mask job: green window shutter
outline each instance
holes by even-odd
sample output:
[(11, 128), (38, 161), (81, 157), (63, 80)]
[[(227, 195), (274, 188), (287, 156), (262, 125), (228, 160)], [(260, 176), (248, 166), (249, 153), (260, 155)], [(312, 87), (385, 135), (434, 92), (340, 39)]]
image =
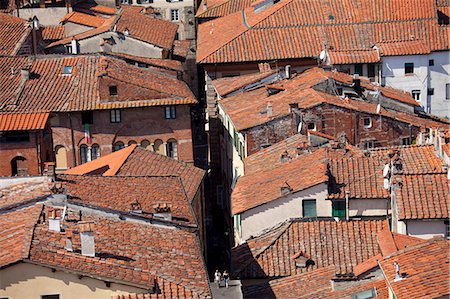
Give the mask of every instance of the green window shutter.
[(306, 218), (310, 218), (317, 217), (316, 208), (316, 200), (304, 200), (303, 203), (303, 217)]
[(346, 210), (346, 206), (345, 201), (333, 201), (332, 204), (332, 217), (334, 217), (345, 218)]

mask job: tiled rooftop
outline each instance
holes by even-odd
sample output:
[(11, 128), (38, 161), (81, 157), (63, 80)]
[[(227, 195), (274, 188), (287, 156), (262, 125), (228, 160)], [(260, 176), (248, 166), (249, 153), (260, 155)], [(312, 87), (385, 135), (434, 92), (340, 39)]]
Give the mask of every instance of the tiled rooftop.
[(64, 24), (68, 22), (69, 22), (78, 24), (90, 27), (98, 28), (98, 27), (102, 26), (106, 19), (99, 16), (92, 15), (84, 13), (73, 11), (62, 18), (61, 23)]
[(262, 72), (232, 77), (226, 77), (213, 80), (213, 83), (216, 90), (221, 97), (224, 97), (233, 92), (243, 88), (250, 84), (255, 83), (268, 77), (274, 74), (276, 71), (270, 71), (266, 72)]
[[(353, 267), (379, 253), (376, 234), (389, 226), (385, 220), (359, 220), (351, 221), (317, 220), (313, 221), (297, 220), (288, 222), (258, 237), (252, 239), (232, 249), (233, 273), (239, 275), (241, 279), (269, 277), (289, 276), (329, 266), (334, 266), (334, 274), (349, 274), (353, 272)], [(293, 257), (300, 253), (313, 260), (315, 265), (307, 269), (296, 267), (296, 263)]]
[(82, 205), (103, 209), (125, 213), (129, 213), (133, 211), (132, 204), (136, 202), (139, 204), (142, 213), (138, 213), (139, 216), (154, 219), (154, 214), (158, 213), (155, 207), (166, 205), (170, 208), (170, 212), (172, 216), (172, 221), (178, 223), (186, 225), (196, 225), (196, 219), (183, 187), (180, 177), (166, 176), (143, 176), (139, 177), (119, 176), (87, 176), (61, 175), (64, 185), (67, 189), (68, 201)]
[(166, 69), (177, 71), (183, 71), (183, 68), (181, 62), (176, 60), (168, 59), (149, 58), (147, 57), (140, 57), (132, 55), (120, 53), (108, 53), (108, 55), (110, 55), (126, 59), (128, 59), (141, 62), (149, 65), (161, 68)]
[(399, 188), (396, 191), (397, 197), (398, 215), (399, 219), (405, 219), (409, 220), (414, 219), (449, 219), (450, 199), (450, 185), (446, 173), (438, 173), (439, 174), (404, 175), (401, 177), (402, 181)]
[[(401, 250), (385, 258), (379, 262), (389, 286), (397, 298), (447, 298), (450, 294), (450, 284), (449, 286), (450, 276), (449, 271), (450, 249), (449, 242), (441, 238), (437, 238), (427, 242)], [(394, 261), (398, 263), (400, 267), (400, 272), (404, 278), (395, 282), (396, 273), (395, 275)]]
[(0, 131), (30, 130), (42, 130), (45, 126), (49, 117), (49, 113), (6, 113), (4, 114), (0, 114)]
[[(235, 12), (243, 10), (245, 8), (250, 6), (253, 2), (257, 2), (257, 0), (203, 0), (199, 6), (196, 16), (198, 19), (205, 18), (215, 18), (225, 16)], [(204, 5), (206, 4), (206, 10)]]
[(25, 180), (21, 181), (13, 182), (4, 187), (0, 188), (0, 210), (9, 209), (18, 206), (23, 205), (24, 203), (36, 201), (45, 198), (51, 194), (49, 187), (48, 179), (45, 177), (32, 180)]
[(246, 175), (239, 178), (232, 194), (232, 214), (236, 215), (253, 208), (285, 196), (281, 191), (282, 187), (290, 188), (290, 193), (294, 193), (328, 181), (326, 159), (326, 149), (320, 149), (312, 153), (308, 153), (282, 164)]
[[(197, 103), (192, 93), (184, 82), (165, 74), (132, 66), (122, 60), (98, 55), (80, 55), (78, 56), (42, 56), (30, 60), (24, 57), (0, 58), (0, 83), (3, 87), (0, 91), (0, 104), (4, 112), (51, 112), (72, 111), (168, 105), (190, 104)], [(104, 78), (121, 81), (131, 87), (126, 94), (121, 94), (119, 89), (119, 99), (111, 102), (105, 95), (100, 93)], [(30, 79), (25, 81), (21, 80), (20, 68), (30, 66)], [(72, 73), (67, 75), (62, 74), (64, 66), (72, 66)]]
[[(223, 5), (217, 5), (218, 10), (229, 3), (237, 4), (238, 8), (229, 10), (230, 14), (199, 25), (197, 61), (201, 63), (224, 63), (254, 61), (268, 61), (281, 59), (316, 58), (323, 49), (323, 44), (335, 51), (358, 50), (371, 50), (373, 45), (394, 41), (399, 42), (413, 40), (422, 40), (431, 51), (448, 49), (449, 44), (444, 31), (449, 29), (444, 26), (439, 26), (436, 6), (433, 0), (403, 0), (393, 3), (387, 0), (371, 1), (334, 0), (324, 4), (319, 1), (311, 0), (303, 1), (283, 0), (257, 13), (249, 6), (247, 1), (234, 1), (230, 0)], [(395, 48), (395, 55), (423, 54), (423, 46), (412, 45)], [(213, 17), (229, 13), (215, 12), (214, 5), (204, 13), (201, 8), (197, 15), (203, 17)], [(355, 57), (352, 63), (363, 63), (366, 57)]]
[(54, 26), (46, 26), (41, 28), (42, 36), (43, 40), (46, 41), (53, 41), (63, 39), (65, 36), (65, 29), (63, 25), (56, 25)]
[(87, 175), (91, 174), (107, 176), (179, 176), (181, 179), (189, 200), (193, 198), (197, 192), (203, 179), (205, 172), (202, 170), (189, 164), (143, 149), (135, 145), (132, 145), (126, 148), (95, 160), (78, 166), (66, 171), (65, 174), (76, 175)]
[(12, 16), (8, 14), (0, 12), (0, 56), (11, 56), (17, 54), (25, 39), (31, 31), (29, 23), (24, 20), (17, 17)]

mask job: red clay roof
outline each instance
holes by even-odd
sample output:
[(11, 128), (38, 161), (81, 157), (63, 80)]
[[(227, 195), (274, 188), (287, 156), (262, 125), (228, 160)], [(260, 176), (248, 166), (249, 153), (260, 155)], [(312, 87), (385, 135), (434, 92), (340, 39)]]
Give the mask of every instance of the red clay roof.
[(0, 268), (27, 258), (29, 257), (31, 242), (32, 242), (33, 232), (34, 228), (42, 210), (42, 205), (35, 205), (33, 206), (24, 208), (12, 211), (12, 212), (1, 214), (0, 231)]
[[(215, 18), (225, 16), (230, 14), (241, 10), (247, 7), (251, 6), (252, 2), (257, 2), (257, 0), (202, 0), (201, 4), (199, 5), (196, 17), (200, 19), (203, 18), (207, 19), (208, 18)], [(206, 5), (206, 9), (205, 9), (204, 5)]]
[(41, 28), (42, 36), (44, 41), (50, 41), (63, 39), (65, 36), (65, 29), (63, 25), (57, 25), (53, 26), (46, 26)]
[(140, 40), (163, 48), (170, 49), (172, 48), (175, 38), (176, 33), (178, 29), (178, 25), (172, 22), (155, 18), (144, 14), (140, 12), (143, 9), (137, 10), (136, 8), (125, 5), (123, 5), (121, 15), (117, 23), (117, 31), (122, 32), (123, 33), (127, 28), (129, 32), (129, 36)]
[[(303, 1), (283, 0), (259, 12), (255, 12), (251, 6), (225, 16), (199, 25), (197, 59), (198, 63), (224, 63), (254, 61), (265, 61), (317, 57), (322, 50), (324, 43), (334, 51), (363, 50), (371, 50), (373, 45), (383, 42), (390, 41), (423, 40), (431, 51), (448, 49), (449, 44), (438, 23), (435, 2), (431, 0), (403, 0), (393, 3), (387, 0), (371, 1), (334, 0), (324, 4), (320, 1), (310, 0)], [(423, 52), (423, 46), (413, 48), (407, 46), (407, 54)], [(355, 57), (353, 63), (362, 63), (365, 57)]]
[(330, 60), (331, 64), (354, 64), (355, 62), (362, 63), (375, 63), (379, 62), (380, 58), (379, 59), (378, 51), (374, 49), (354, 49), (356, 50), (351, 50), (329, 51), (328, 53)]
[(402, 176), (402, 181), (399, 189), (396, 190), (397, 197), (398, 215), (399, 219), (404, 219), (408, 220), (415, 219), (449, 219), (450, 201), (450, 185), (446, 173), (439, 173), (437, 174), (405, 175)]
[(172, 221), (182, 224), (196, 225), (196, 220), (192, 208), (184, 190), (180, 177), (170, 176), (143, 176), (139, 177), (119, 176), (87, 176), (61, 175), (60, 177), (63, 181), (69, 195), (68, 201), (88, 206), (127, 213), (132, 211), (131, 204), (137, 201), (140, 204), (142, 212), (140, 216), (148, 218), (155, 218), (154, 214), (159, 212), (155, 211), (155, 206), (162, 205), (169, 205), (172, 216)]
[(118, 57), (132, 60), (144, 63), (153, 66), (166, 69), (182, 72), (183, 70), (182, 64), (180, 61), (169, 59), (160, 59), (156, 58), (140, 57), (136, 56), (127, 54), (119, 53), (113, 52), (115, 53), (108, 53), (108, 55), (110, 55)]
[(0, 56), (12, 56), (17, 54), (20, 48), (25, 40), (28, 36), (31, 30), (29, 23), (22, 19), (0, 12)]
[[(385, 258), (379, 262), (389, 287), (394, 293), (396, 298), (443, 298), (450, 296), (450, 275), (448, 270), (450, 257), (450, 250), (448, 241), (441, 238), (437, 238), (427, 242), (401, 250)], [(394, 261), (398, 263), (400, 267), (400, 273), (405, 274), (405, 276), (402, 280), (394, 281), (395, 275)]]
[(99, 16), (92, 15), (84, 13), (74, 11), (70, 13), (66, 15), (65, 15), (61, 21), (62, 24), (65, 24), (66, 22), (70, 22), (90, 27), (94, 27), (97, 28), (101, 26), (102, 26), (106, 19)]
[(191, 48), (192, 40), (174, 40), (174, 42), (173, 55), (181, 57), (186, 58)]
[[(135, 107), (190, 104), (197, 103), (187, 84), (163, 72), (151, 71), (129, 65), (123, 60), (97, 55), (79, 55), (77, 56), (44, 56), (29, 60), (21, 57), (13, 58), (0, 58), (0, 84), (5, 87), (0, 90), (0, 105), (4, 112), (29, 112), (74, 111)], [(126, 84), (129, 88), (127, 93), (121, 93), (119, 87), (119, 95), (117, 100), (110, 101), (100, 90), (103, 85), (103, 79), (109, 79)], [(30, 79), (25, 82), (21, 81), (20, 69), (31, 64)], [(72, 73), (68, 75), (61, 74), (65, 66), (72, 66)]]
[(377, 44), (380, 49), (381, 56), (387, 56), (408, 55), (430, 54), (430, 49), (425, 41), (421, 40), (407, 40), (405, 41), (388, 41)]
[(328, 181), (326, 159), (326, 149), (320, 149), (314, 152), (302, 155), (296, 159), (277, 165), (273, 167), (247, 174), (239, 178), (232, 194), (232, 214), (236, 215), (266, 203), (273, 201), (286, 195), (281, 192), (281, 188), (285, 186), (290, 187), (291, 191), (288, 193), (294, 193)]
[(270, 71), (268, 72), (262, 72), (232, 77), (226, 77), (213, 80), (214, 86), (218, 94), (222, 97), (224, 97), (233, 92), (264, 79), (274, 74), (276, 71)]
[(78, 175), (88, 175), (92, 174), (106, 176), (179, 176), (182, 180), (183, 185), (189, 199), (192, 200), (201, 185), (205, 172), (201, 169), (189, 164), (140, 148), (135, 145), (132, 145), (123, 149), (68, 170), (63, 174)]
[(329, 194), (328, 198), (333, 199), (345, 199), (347, 190), (349, 193), (349, 199), (386, 199), (390, 198), (389, 191), (383, 188), (383, 174), (382, 174), (384, 165), (378, 158), (366, 157), (346, 157), (341, 159), (331, 159), (329, 162), (330, 168), (331, 182), (329, 185)]
[(5, 131), (28, 130), (42, 130), (45, 126), (49, 117), (49, 113), (0, 113), (0, 131)]
[[(288, 222), (258, 237), (252, 239), (232, 249), (233, 272), (239, 275), (241, 279), (269, 277), (289, 276), (329, 266), (334, 266), (336, 274), (352, 274), (354, 266), (378, 254), (378, 245), (376, 239), (376, 234), (389, 226), (386, 220), (359, 220), (349, 221), (319, 220), (312, 221), (302, 220)], [(308, 269), (296, 267), (295, 261), (292, 257), (300, 252), (305, 254), (316, 263)]]
[[(62, 222), (66, 230), (60, 233), (49, 231), (47, 223), (43, 221), (42, 215), (39, 223), (33, 222), (36, 226), (31, 244), (29, 260), (34, 263), (94, 278), (139, 286), (146, 290), (151, 289), (155, 283), (155, 276), (159, 286), (164, 283), (171, 284), (174, 289), (184, 288), (202, 296), (210, 296), (207, 276), (197, 236), (193, 233), (184, 230), (164, 228), (146, 224), (120, 220), (115, 217), (101, 216), (84, 212), (80, 215), (77, 210), (67, 209), (68, 214)], [(79, 253), (80, 245), (80, 237), (78, 232), (80, 228), (79, 220), (95, 222), (93, 226), (96, 256), (92, 257), (83, 256)], [(74, 251), (69, 253), (64, 247), (68, 232), (72, 234)], [(1, 236), (8, 231), (2, 230)], [(33, 230), (29, 230), (30, 235)]]
[(0, 194), (2, 195), (0, 198), (0, 210), (9, 209), (17, 206), (27, 202), (32, 202), (46, 197), (51, 194), (48, 183), (47, 178), (43, 177), (40, 179), (33, 179), (29, 180), (21, 181), (0, 189)]

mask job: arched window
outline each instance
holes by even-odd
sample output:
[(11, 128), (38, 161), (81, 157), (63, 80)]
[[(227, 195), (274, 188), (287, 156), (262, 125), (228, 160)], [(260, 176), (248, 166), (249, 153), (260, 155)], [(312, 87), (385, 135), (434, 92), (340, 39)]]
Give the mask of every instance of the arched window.
[(66, 169), (68, 168), (67, 163), (67, 152), (65, 147), (61, 145), (57, 145), (55, 148), (56, 164), (56, 169)]
[(96, 159), (100, 157), (100, 148), (98, 144), (93, 144), (91, 148), (91, 161)]
[(124, 148), (125, 146), (123, 142), (119, 141), (115, 142), (117, 143), (114, 143), (113, 147), (113, 151), (117, 151)]
[(80, 145), (80, 164), (83, 164), (87, 162), (88, 160), (88, 146), (84, 144)]
[(128, 146), (135, 144), (137, 144), (137, 142), (133, 140), (131, 140), (128, 142)]
[(147, 140), (142, 140), (140, 144), (141, 147), (150, 151), (154, 150), (153, 149), (152, 150), (151, 145), (149, 141)]
[(159, 153), (160, 154), (164, 155), (164, 149), (162, 145), (163, 145), (163, 141), (159, 139), (155, 140), (153, 147), (155, 152)]
[(168, 156), (174, 159), (178, 159), (177, 142), (175, 139), (169, 139), (167, 142), (166, 146), (166, 150), (167, 156)]
[(15, 156), (11, 161), (11, 172), (12, 176), (23, 176), (28, 175), (28, 164), (27, 159), (21, 156)]

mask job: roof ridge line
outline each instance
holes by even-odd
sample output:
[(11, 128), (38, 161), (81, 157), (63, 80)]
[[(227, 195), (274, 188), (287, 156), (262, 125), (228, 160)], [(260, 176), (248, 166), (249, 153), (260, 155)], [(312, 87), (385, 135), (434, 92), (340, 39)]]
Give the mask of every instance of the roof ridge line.
[[(415, 245), (409, 246), (399, 250), (391, 254), (384, 257), (383, 256), (383, 260), (385, 260), (399, 255), (414, 250), (433, 244), (441, 241), (445, 241), (446, 240), (442, 237), (435, 237), (431, 239), (427, 241), (428, 240), (423, 240), (426, 241)], [(409, 235), (404, 235), (407, 236)]]

